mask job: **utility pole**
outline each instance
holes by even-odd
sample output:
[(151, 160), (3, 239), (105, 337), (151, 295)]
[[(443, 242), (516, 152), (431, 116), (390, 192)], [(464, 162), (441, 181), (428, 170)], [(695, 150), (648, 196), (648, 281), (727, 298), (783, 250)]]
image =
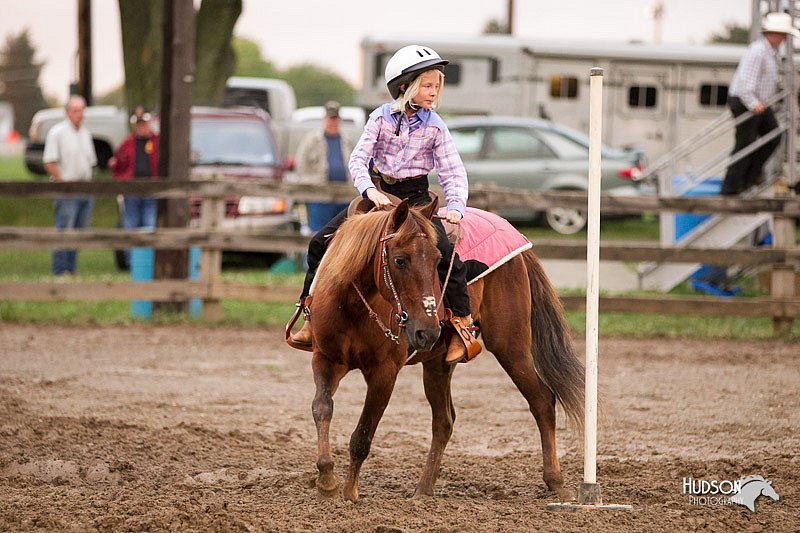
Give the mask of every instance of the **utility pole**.
[[(195, 30), (195, 14), (192, 0), (163, 0), (163, 51), (161, 93), (159, 176), (166, 180), (187, 180), (190, 173), (190, 114), (195, 67), (194, 56)], [(186, 279), (188, 275), (188, 249), (178, 250), (155, 250), (154, 279)], [(186, 227), (190, 218), (187, 199), (158, 199), (157, 227)], [(157, 304), (157, 308), (179, 311), (186, 308), (185, 304), (180, 304), (176, 307), (162, 303)]]
[(89, 106), (93, 104), (92, 75), (92, 41), (91, 36), (92, 32), (91, 15), (91, 0), (79, 0), (78, 5), (78, 69), (77, 94), (83, 96)]
[(662, 38), (662, 25), (664, 10), (663, 0), (656, 0), (654, 4), (649, 11), (650, 18), (652, 18), (654, 23), (653, 30), (653, 42), (660, 45)]
[(507, 33), (512, 36), (514, 32), (514, 0), (507, 0)]

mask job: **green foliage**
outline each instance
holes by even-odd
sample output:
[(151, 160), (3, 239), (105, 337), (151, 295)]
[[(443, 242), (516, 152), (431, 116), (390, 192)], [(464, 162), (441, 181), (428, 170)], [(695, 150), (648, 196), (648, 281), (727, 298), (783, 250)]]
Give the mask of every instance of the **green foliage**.
[(118, 0), (119, 4), (125, 80), (126, 109), (141, 104), (153, 109), (158, 108), (160, 103), (162, 39), (162, 0)]
[[(659, 240), (659, 221), (657, 216), (646, 214), (641, 216), (613, 216), (603, 217), (601, 221), (601, 240)], [(526, 226), (517, 228), (535, 244), (540, 239), (552, 239), (587, 240), (586, 229), (572, 235), (560, 235), (549, 229), (539, 226)]]
[(720, 33), (713, 33), (707, 40), (708, 43), (715, 44), (748, 44), (749, 40), (750, 30), (748, 27), (729, 22), (724, 24), (724, 31)]
[(303, 64), (291, 67), (283, 72), (275, 68), (274, 64), (263, 57), (260, 49), (257, 43), (247, 38), (237, 37), (234, 41), (234, 48), (237, 58), (237, 64), (234, 74), (238, 76), (272, 78), (284, 79), (291, 85), (296, 95), (298, 107), (322, 105), (329, 100), (337, 100), (343, 105), (352, 105), (355, 98), (355, 90), (347, 81), (337, 74), (323, 67), (311, 64)]
[(322, 105), (329, 100), (335, 100), (344, 105), (352, 105), (355, 98), (355, 91), (346, 81), (337, 74), (325, 68), (310, 64), (302, 64), (289, 68), (282, 77), (293, 87), (296, 94), (298, 107)]
[(495, 18), (491, 18), (485, 25), (482, 32), (484, 34), (509, 34), (508, 25), (502, 22)]
[(21, 135), (27, 135), (33, 114), (38, 110), (47, 106), (38, 80), (42, 64), (36, 62), (35, 57), (36, 51), (31, 42), (26, 28), (16, 35), (8, 35), (5, 45), (0, 54), (0, 101), (6, 101), (10, 103), (13, 109), (15, 122), (14, 127)]
[(28, 171), (24, 164), (23, 158), (20, 156), (0, 156), (0, 181), (30, 181), (41, 177), (29, 172)]
[[(161, 78), (163, 41), (162, 30), (163, 0), (119, 0), (125, 74), (126, 108), (140, 103), (154, 109), (159, 108), (161, 96)], [(241, 12), (241, 0), (203, 0), (196, 15), (195, 58), (195, 83), (193, 89), (198, 100), (207, 103), (219, 103), (223, 95), (226, 80), (234, 70), (235, 55), (231, 46), (233, 27)]]
[(95, 105), (111, 105), (120, 108), (127, 109), (128, 107), (124, 84), (122, 84), (101, 95), (95, 96)]
[(193, 89), (194, 102), (198, 104), (219, 105), (224, 97), (225, 83), (235, 70), (236, 57), (232, 44), (234, 26), (242, 10), (242, 0), (202, 0), (196, 19), (195, 70), (195, 79)]
[[(774, 339), (772, 320), (767, 318), (720, 317), (643, 314), (635, 315), (624, 313), (601, 313), (599, 317), (598, 329), (601, 336), (618, 336), (638, 338), (664, 338), (668, 339), (685, 338), (717, 338), (747, 340), (759, 340)], [(585, 313), (577, 312), (568, 312), (567, 317), (571, 330), (581, 334), (585, 333)], [(796, 320), (792, 333), (787, 339), (800, 340), (800, 321)]]
[(236, 56), (236, 66), (234, 74), (238, 76), (251, 77), (276, 78), (280, 78), (280, 73), (271, 62), (263, 58), (258, 44), (250, 39), (240, 37), (236, 37), (233, 42), (233, 46)]

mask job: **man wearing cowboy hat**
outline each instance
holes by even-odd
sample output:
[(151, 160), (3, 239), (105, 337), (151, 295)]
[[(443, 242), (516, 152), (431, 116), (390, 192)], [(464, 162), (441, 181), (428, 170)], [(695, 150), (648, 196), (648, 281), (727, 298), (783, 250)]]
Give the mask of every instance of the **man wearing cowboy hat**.
[[(800, 32), (792, 25), (792, 19), (788, 13), (773, 12), (766, 15), (762, 22), (763, 37), (751, 43), (739, 63), (728, 91), (728, 104), (735, 118), (748, 111), (752, 112), (754, 116), (736, 126), (734, 154), (738, 152), (778, 127), (774, 113), (766, 102), (775, 95), (777, 89), (778, 69), (778, 49), (789, 34), (798, 39)], [(735, 195), (758, 183), (762, 172), (762, 167), (780, 143), (780, 134), (750, 154), (729, 166), (722, 186), (721, 195)]]

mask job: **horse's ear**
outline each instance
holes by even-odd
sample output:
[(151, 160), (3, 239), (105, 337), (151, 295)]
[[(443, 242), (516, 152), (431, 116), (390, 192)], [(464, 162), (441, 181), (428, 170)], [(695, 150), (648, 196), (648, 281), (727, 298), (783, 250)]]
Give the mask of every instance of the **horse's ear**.
[(390, 227), (394, 230), (399, 229), (401, 225), (405, 222), (408, 217), (409, 213), (408, 200), (402, 200), (393, 210), (390, 216)]
[(430, 203), (425, 206), (420, 210), (421, 214), (429, 220), (432, 220), (433, 216), (438, 212), (439, 202), (439, 198), (435, 195), (431, 195), (431, 199)]

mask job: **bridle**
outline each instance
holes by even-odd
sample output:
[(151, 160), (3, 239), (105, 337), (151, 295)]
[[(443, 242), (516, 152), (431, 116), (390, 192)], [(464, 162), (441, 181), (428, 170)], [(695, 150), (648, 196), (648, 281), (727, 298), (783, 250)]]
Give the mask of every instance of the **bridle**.
[[(389, 269), (387, 251), (387, 243), (399, 234), (388, 230), (390, 217), (386, 219), (380, 240), (380, 251), (375, 262), (374, 275), (376, 286), (380, 287), (381, 279), (391, 293), (393, 301), (393, 318), (398, 327), (396, 335), (392, 328), (386, 326), (369, 304), (363, 294), (353, 281), (351, 284), (364, 304), (368, 311), (370, 318), (378, 324), (386, 337), (396, 344), (400, 345), (400, 333), (406, 326), (408, 314), (403, 308)], [(427, 234), (423, 232), (412, 233), (411, 237), (429, 238)]]

